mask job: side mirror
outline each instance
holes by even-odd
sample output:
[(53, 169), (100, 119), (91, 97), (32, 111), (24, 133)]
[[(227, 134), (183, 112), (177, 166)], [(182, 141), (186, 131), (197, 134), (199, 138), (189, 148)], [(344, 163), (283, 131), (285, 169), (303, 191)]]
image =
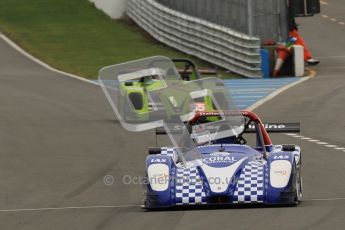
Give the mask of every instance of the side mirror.
[(295, 151), (296, 149), (295, 145), (282, 145), (282, 151), (291, 152)]
[(161, 153), (161, 148), (157, 147), (150, 147), (148, 148), (149, 154), (150, 155), (156, 155)]

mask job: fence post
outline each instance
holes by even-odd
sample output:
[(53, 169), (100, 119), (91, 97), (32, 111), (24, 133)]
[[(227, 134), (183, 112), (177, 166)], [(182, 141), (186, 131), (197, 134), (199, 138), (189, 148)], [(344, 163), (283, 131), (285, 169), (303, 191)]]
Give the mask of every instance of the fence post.
[(248, 20), (248, 34), (249, 36), (253, 36), (253, 15), (254, 17), (253, 12), (253, 5), (252, 0), (247, 0), (247, 4)]
[(285, 41), (288, 37), (289, 28), (288, 21), (288, 6), (286, 1), (285, 0), (281, 0), (279, 3), (279, 22), (280, 20), (279, 27), (279, 40), (281, 41)]

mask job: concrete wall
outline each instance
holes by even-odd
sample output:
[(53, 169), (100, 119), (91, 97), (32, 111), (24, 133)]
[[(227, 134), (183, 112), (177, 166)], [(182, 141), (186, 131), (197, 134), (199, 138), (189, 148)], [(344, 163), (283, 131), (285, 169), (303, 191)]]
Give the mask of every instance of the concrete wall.
[(125, 12), (126, 8), (126, 4), (127, 0), (88, 0), (91, 2), (95, 3), (95, 5), (96, 7), (104, 12), (112, 18), (115, 19), (121, 18)]

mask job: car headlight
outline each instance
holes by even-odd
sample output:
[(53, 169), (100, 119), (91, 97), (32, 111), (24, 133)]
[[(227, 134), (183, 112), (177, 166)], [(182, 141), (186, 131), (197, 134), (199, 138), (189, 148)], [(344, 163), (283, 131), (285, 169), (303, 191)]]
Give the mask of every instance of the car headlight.
[(271, 163), (270, 172), (270, 183), (272, 187), (277, 188), (282, 188), (286, 187), (289, 181), (291, 174), (292, 166), (290, 162), (286, 160), (276, 160)]
[(168, 165), (164, 164), (151, 164), (148, 168), (147, 170), (149, 182), (151, 186), (152, 190), (160, 192), (167, 190), (169, 186), (169, 169)]

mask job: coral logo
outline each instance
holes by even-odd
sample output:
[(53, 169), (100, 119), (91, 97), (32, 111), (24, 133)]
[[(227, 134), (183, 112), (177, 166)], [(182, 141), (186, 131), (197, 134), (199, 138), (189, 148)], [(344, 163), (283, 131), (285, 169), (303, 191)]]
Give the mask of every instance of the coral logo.
[(204, 157), (203, 162), (207, 164), (218, 163), (233, 163), (238, 161), (232, 156), (210, 156), (212, 157), (205, 158)]

